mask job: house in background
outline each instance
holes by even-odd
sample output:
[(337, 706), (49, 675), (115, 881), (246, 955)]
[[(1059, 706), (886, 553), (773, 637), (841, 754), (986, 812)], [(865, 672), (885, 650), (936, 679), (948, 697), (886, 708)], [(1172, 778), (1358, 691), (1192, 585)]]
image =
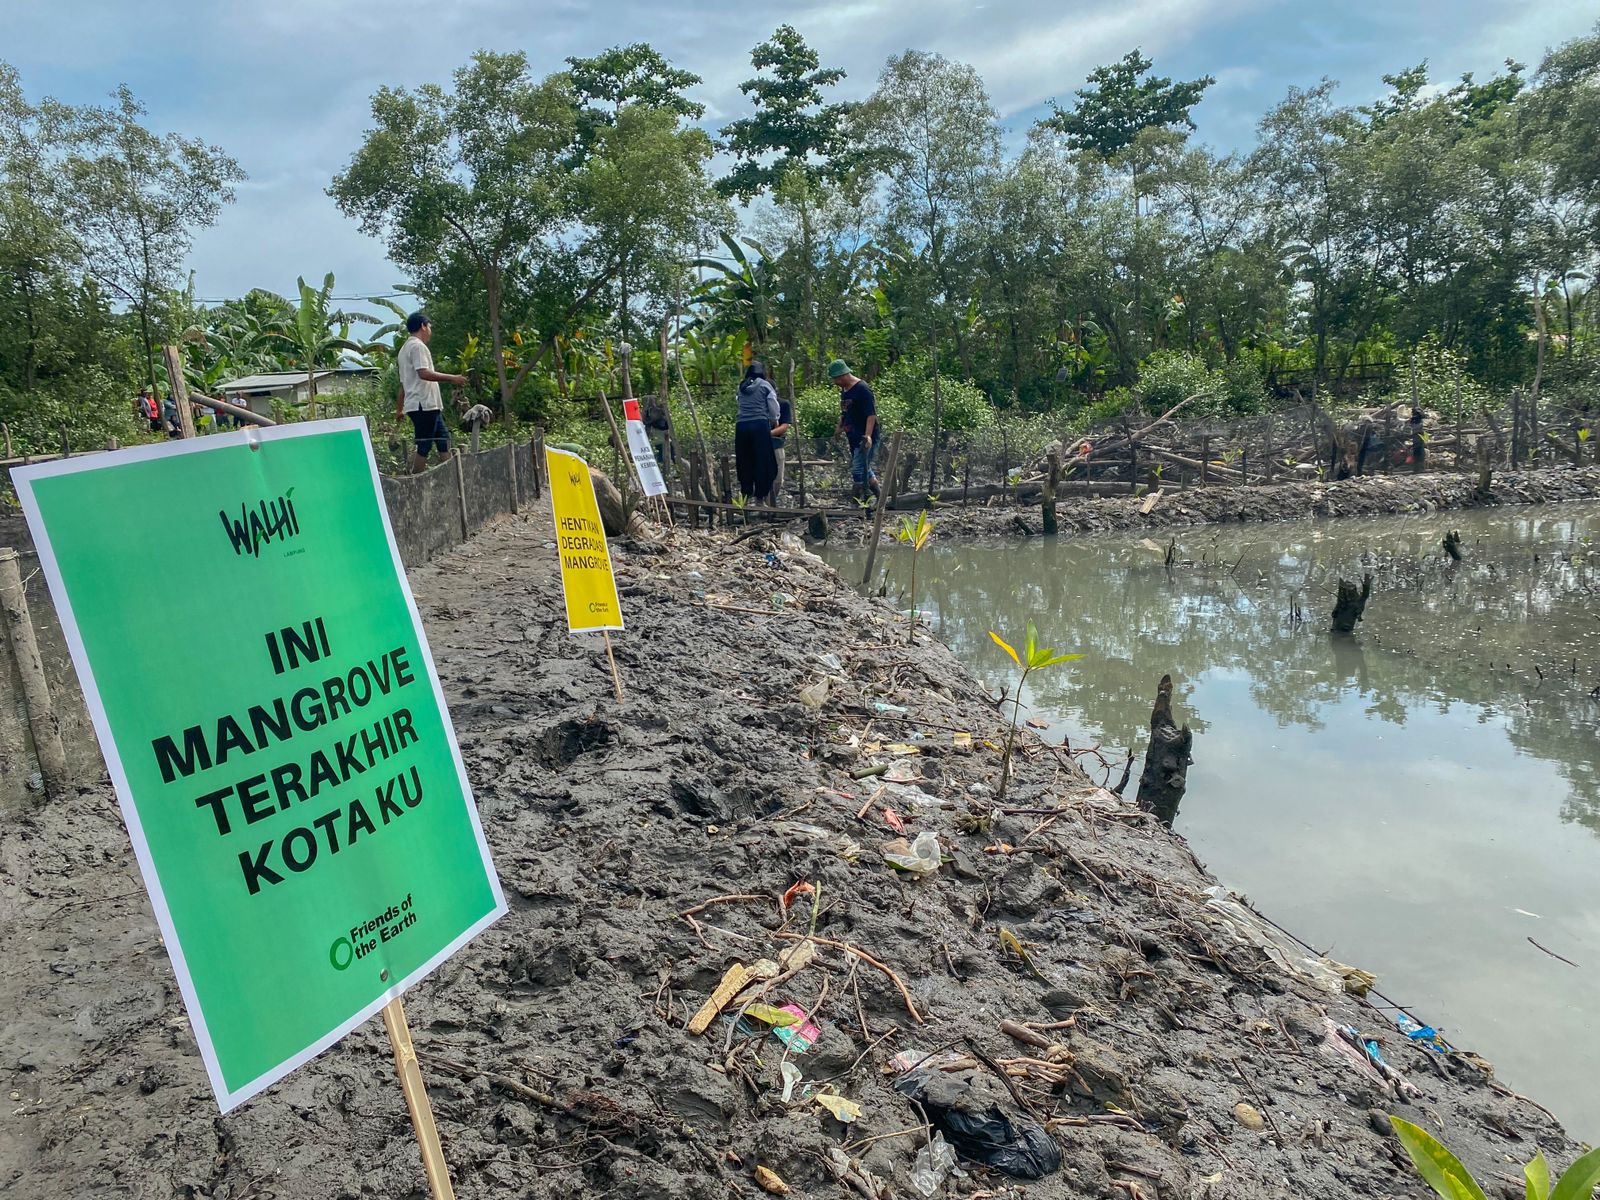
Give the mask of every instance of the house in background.
[[(311, 387), (305, 371), (256, 374), (220, 382), (216, 386), (217, 398), (240, 404), (261, 416), (272, 418), (274, 400), (298, 407), (307, 406)], [(334, 398), (355, 388), (363, 381), (377, 376), (377, 368), (345, 364), (336, 369), (320, 370), (315, 373), (318, 401)]]

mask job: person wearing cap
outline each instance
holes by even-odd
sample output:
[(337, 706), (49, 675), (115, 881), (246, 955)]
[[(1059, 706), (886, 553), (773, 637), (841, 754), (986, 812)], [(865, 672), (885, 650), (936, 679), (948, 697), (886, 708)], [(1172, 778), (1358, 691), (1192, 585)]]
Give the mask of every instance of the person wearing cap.
[(854, 374), (843, 360), (834, 360), (828, 367), (828, 377), (841, 391), (841, 414), (835, 434), (845, 433), (851, 450), (851, 474), (854, 498), (861, 499), (866, 493), (876, 497), (880, 494), (877, 475), (872, 467), (880, 433), (874, 395), (869, 386)]
[(400, 385), (397, 399), (396, 420), (409, 415), (413, 425), (416, 446), (411, 465), (413, 472), (425, 470), (429, 451), (436, 448), (442, 462), (451, 456), (448, 433), (444, 423), (439, 383), (467, 384), (466, 376), (437, 372), (428, 345), (431, 338), (431, 320), (421, 311), (409, 314), (406, 324), (409, 336), (397, 356)]
[(736, 469), (741, 493), (747, 501), (765, 502), (771, 494), (777, 473), (772, 431), (779, 424), (780, 408), (775, 389), (767, 378), (764, 364), (754, 361), (747, 368), (738, 390), (735, 432)]

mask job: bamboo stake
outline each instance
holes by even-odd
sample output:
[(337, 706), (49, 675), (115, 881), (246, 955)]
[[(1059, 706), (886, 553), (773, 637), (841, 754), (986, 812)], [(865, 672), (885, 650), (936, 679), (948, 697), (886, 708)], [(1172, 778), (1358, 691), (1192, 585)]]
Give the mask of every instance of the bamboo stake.
[(623, 689), (612, 643), (608, 631), (602, 631), (618, 704), (622, 705), (624, 701)]
[(394, 1055), (395, 1064), (419, 1146), (424, 1169), (433, 1200), (454, 1200), (454, 1194), (425, 1086), (400, 997), (396, 996), (381, 1011)]
[(53, 703), (30, 615), (17, 552), (10, 548), (0, 549), (0, 611), (4, 616), (13, 658), (18, 668), (29, 725), (47, 796), (57, 800), (66, 794), (70, 780), (61, 734), (59, 718)]
[(686, 398), (696, 434), (702, 471), (702, 482), (706, 491), (706, 500), (714, 499), (716, 494), (710, 475), (710, 455), (691, 390), (688, 385), (682, 368), (681, 355), (675, 364), (678, 380)]
[[(888, 506), (886, 494), (880, 489), (876, 514), (863, 581), (863, 587), (869, 582), (875, 561), (885, 513)], [(897, 430), (891, 443), (887, 468), (887, 478), (893, 480), (900, 447), (902, 431)], [(870, 466), (867, 474), (870, 480)]]

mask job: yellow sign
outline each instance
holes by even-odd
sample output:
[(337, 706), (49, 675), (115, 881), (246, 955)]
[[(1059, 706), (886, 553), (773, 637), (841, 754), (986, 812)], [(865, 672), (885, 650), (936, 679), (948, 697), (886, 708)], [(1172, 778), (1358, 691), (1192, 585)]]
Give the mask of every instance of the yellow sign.
[(624, 628), (612, 567), (588, 464), (576, 455), (546, 445), (545, 453), (569, 631), (620, 630)]

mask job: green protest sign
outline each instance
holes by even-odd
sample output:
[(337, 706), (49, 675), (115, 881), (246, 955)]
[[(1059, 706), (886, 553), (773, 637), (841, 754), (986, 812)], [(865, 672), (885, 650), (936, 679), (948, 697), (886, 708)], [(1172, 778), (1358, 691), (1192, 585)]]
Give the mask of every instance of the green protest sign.
[(13, 473), (135, 849), (219, 1104), (226, 1112), (320, 1052), (428, 972), (505, 911), (444, 699), (392, 535), (364, 422), (354, 419), (244, 432), (18, 468)]

